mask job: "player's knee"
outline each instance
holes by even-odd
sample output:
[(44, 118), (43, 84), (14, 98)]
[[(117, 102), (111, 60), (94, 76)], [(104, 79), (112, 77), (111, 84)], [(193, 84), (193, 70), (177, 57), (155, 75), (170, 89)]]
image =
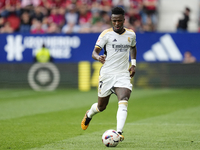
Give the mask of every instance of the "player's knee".
[(100, 112), (104, 111), (106, 109), (106, 105), (98, 105), (98, 108)]
[(126, 97), (121, 97), (120, 100), (124, 100), (128, 101), (129, 99), (129, 97), (125, 96)]

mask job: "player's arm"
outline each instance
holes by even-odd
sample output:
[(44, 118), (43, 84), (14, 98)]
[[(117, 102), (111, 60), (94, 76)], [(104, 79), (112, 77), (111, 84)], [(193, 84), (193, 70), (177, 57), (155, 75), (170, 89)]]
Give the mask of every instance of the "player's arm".
[(133, 77), (135, 73), (136, 61), (137, 50), (136, 46), (130, 48), (131, 64), (131, 67), (129, 69), (131, 79)]
[(105, 63), (105, 58), (107, 58), (103, 55), (99, 55), (99, 54), (101, 50), (101, 48), (97, 46), (96, 45), (92, 53), (92, 58), (96, 60), (97, 60), (103, 64)]

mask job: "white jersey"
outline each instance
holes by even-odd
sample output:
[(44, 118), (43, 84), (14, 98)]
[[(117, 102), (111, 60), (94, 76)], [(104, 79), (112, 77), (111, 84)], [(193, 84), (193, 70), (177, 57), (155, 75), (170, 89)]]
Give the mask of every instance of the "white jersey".
[(100, 75), (109, 74), (124, 73), (128, 73), (129, 63), (129, 59), (130, 47), (134, 47), (136, 44), (136, 36), (133, 30), (127, 29), (125, 27), (125, 32), (121, 34), (116, 33), (112, 28), (105, 30), (100, 34), (98, 39), (96, 43), (96, 46), (102, 48), (100, 49), (104, 48), (106, 56), (106, 59), (104, 64), (101, 69), (100, 74)]

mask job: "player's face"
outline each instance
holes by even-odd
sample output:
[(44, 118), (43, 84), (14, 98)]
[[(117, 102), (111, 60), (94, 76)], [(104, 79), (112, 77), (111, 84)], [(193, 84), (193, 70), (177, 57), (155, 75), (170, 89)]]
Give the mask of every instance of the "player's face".
[(122, 33), (124, 30), (124, 26), (123, 25), (125, 20), (123, 15), (119, 14), (120, 15), (112, 14), (111, 19), (112, 24), (115, 32), (120, 33)]

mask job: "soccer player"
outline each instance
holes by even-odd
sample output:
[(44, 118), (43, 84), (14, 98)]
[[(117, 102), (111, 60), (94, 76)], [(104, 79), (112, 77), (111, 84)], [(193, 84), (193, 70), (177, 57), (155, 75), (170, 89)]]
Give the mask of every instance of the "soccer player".
[[(119, 7), (116, 7), (112, 9), (111, 21), (113, 26), (114, 27), (103, 31), (99, 36), (92, 54), (93, 59), (97, 60), (103, 64), (103, 65), (100, 71), (99, 83), (98, 92), (98, 103), (94, 103), (91, 107), (86, 113), (81, 123), (82, 130), (86, 130), (91, 120), (94, 115), (105, 110), (110, 98), (111, 94), (114, 93), (117, 95), (118, 100), (117, 123), (117, 131), (120, 136), (120, 141), (124, 141), (124, 135), (123, 137), (122, 132), (127, 116), (127, 110), (128, 102), (132, 89), (132, 85), (130, 79), (134, 76), (135, 72), (136, 62), (136, 52), (137, 54), (136, 45), (136, 37), (135, 33), (131, 30), (124, 27), (125, 18), (123, 13), (125, 13), (123, 9)], [(131, 56), (131, 65), (129, 69), (129, 52)], [(99, 55), (103, 47), (104, 49), (104, 55)]]

